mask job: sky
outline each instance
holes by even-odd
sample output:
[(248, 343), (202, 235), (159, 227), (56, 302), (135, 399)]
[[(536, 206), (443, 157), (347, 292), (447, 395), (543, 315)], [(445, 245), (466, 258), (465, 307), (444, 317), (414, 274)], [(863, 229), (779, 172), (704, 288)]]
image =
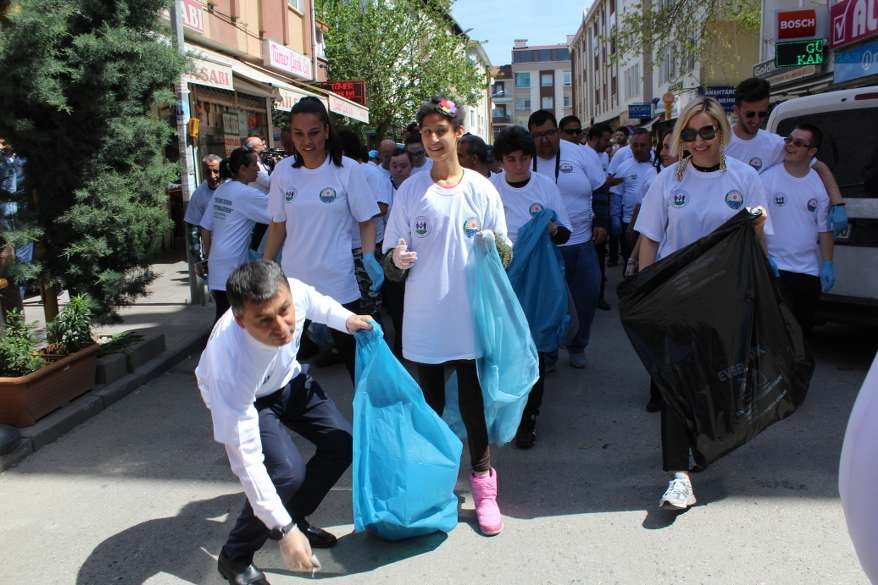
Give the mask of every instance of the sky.
[(529, 45), (566, 44), (567, 35), (576, 33), (581, 22), (583, 12), (591, 3), (572, 0), (455, 0), (452, 6), (452, 14), (463, 30), (472, 29), (467, 33), (472, 39), (480, 41), (494, 66), (511, 63), (511, 54), (514, 38), (527, 38)]

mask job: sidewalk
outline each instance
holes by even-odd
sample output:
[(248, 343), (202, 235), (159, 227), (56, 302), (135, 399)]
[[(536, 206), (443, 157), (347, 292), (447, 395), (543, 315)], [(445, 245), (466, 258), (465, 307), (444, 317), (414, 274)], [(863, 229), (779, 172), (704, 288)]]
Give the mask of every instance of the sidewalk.
[[(20, 429), (22, 441), (12, 452), (0, 455), (0, 471), (12, 466), (43, 446), (51, 442), (144, 384), (161, 375), (181, 360), (198, 355), (212, 326), (214, 311), (213, 305), (190, 305), (188, 271), (186, 261), (169, 261), (152, 265), (158, 277), (150, 286), (148, 295), (140, 298), (132, 305), (118, 310), (123, 322), (117, 324), (94, 326), (94, 336), (113, 335), (132, 330), (152, 330), (164, 334), (165, 349), (161, 354), (138, 367), (134, 372), (108, 384), (100, 385), (29, 427)], [(30, 297), (25, 300), (25, 316), (28, 322), (38, 322), (38, 335), (44, 335), (44, 322), (43, 307), (39, 297)], [(66, 292), (59, 300), (62, 305), (68, 301)]]

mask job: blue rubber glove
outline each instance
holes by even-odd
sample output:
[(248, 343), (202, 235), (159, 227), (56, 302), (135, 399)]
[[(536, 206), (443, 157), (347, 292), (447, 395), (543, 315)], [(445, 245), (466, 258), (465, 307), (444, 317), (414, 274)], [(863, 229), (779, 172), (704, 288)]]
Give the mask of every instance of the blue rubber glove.
[(848, 218), (845, 205), (843, 204), (835, 204), (830, 207), (829, 218), (830, 228), (836, 237), (841, 236), (848, 229)]
[(821, 266), (820, 271), (821, 290), (825, 293), (830, 291), (834, 286), (835, 282), (835, 278), (833, 264), (831, 260), (824, 260)]
[(364, 267), (372, 283), (370, 287), (370, 292), (378, 292), (382, 287), (384, 280), (384, 273), (380, 264), (375, 257), (374, 252), (367, 252), (363, 254), (363, 261)]
[(767, 257), (770, 268), (772, 273), (775, 278), (779, 278), (780, 274), (779, 273), (779, 269), (776, 260), (776, 258), (769, 254)]

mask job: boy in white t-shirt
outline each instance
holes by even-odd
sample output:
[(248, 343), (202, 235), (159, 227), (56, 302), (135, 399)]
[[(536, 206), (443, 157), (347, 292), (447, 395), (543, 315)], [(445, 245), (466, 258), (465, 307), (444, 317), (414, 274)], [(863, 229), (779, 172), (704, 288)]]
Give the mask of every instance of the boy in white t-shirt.
[(809, 124), (799, 124), (786, 139), (783, 162), (770, 169), (761, 176), (767, 195), (769, 215), (772, 219), (775, 234), (766, 236), (767, 248), (779, 271), (784, 296), (791, 306), (793, 312), (806, 332), (813, 326), (813, 319), (820, 293), (830, 291), (835, 281), (833, 265), (833, 239), (828, 227), (827, 214), (829, 199), (823, 184), (816, 172), (810, 168), (810, 162), (822, 142), (822, 134), (818, 128)]
[(495, 187), (481, 174), (462, 167), (457, 157), (457, 140), (464, 134), (463, 113), (451, 99), (436, 97), (425, 103), (416, 116), (425, 149), (433, 163), (430, 170), (411, 175), (396, 192), (385, 233), (384, 266), (389, 279), (406, 280), (402, 354), (415, 363), (421, 388), (428, 404), (441, 416), (445, 405), (445, 370), (454, 367), (458, 376), (460, 413), (466, 429), (472, 468), (470, 479), (480, 531), (486, 535), (496, 535), (504, 528), (497, 502), (497, 475), (492, 466), (482, 393), (475, 362), (479, 355), (466, 275), (467, 260), (483, 230), (492, 230), (507, 262), (512, 256), (501, 199)]

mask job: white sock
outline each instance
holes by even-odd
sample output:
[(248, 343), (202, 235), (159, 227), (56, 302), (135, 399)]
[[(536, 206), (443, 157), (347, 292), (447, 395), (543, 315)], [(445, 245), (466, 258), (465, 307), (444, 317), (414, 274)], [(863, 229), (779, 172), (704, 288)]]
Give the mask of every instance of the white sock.
[(685, 472), (675, 472), (674, 477), (675, 479), (679, 479), (684, 480), (688, 482), (690, 479), (687, 473)]

